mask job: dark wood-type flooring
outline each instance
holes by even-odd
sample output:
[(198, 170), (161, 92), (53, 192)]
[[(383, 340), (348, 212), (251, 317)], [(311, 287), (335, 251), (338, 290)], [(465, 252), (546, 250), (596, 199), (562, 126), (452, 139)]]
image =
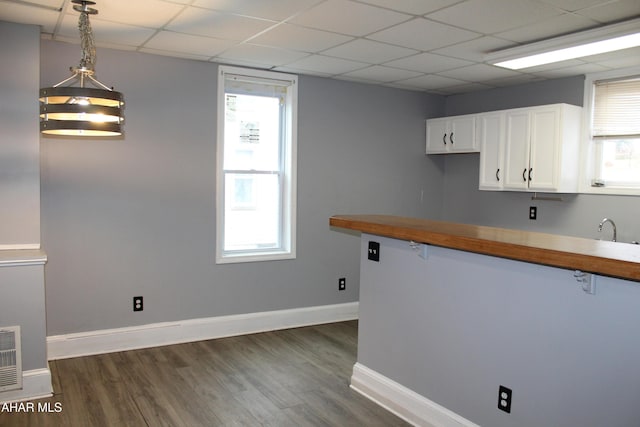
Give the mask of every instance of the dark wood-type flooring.
[(154, 426), (368, 426), (406, 426), (406, 423), (349, 388), (350, 375), (356, 359), (357, 335), (357, 321), (352, 321), (168, 346), (55, 361), (50, 362), (54, 392), (53, 397), (35, 402), (49, 402), (53, 411), (56, 404), (63, 410), (58, 413), (0, 413), (0, 426)]

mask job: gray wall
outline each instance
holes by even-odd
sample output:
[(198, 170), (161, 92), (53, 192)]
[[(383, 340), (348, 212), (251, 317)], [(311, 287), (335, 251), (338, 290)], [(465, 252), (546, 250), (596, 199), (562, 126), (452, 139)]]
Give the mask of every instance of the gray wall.
[[(597, 277), (595, 296), (585, 293), (571, 271), (430, 246), (426, 260), (419, 258), (406, 241), (363, 235), (360, 252), (362, 274), (358, 352), (358, 362), (479, 425), (495, 427), (638, 427), (640, 418), (640, 368), (640, 342), (635, 339), (640, 318), (640, 286), (635, 282), (604, 277)], [(513, 389), (511, 414), (503, 412), (497, 408), (499, 384)], [(379, 263), (368, 261), (366, 256), (369, 237), (381, 243)]]
[[(21, 329), (22, 367), (23, 371), (48, 369), (46, 339), (45, 298), (44, 279), (44, 269), (42, 265), (0, 265), (0, 327), (20, 325)], [(11, 394), (16, 392), (7, 391), (4, 398), (0, 391), (0, 402), (6, 399), (6, 394)]]
[[(640, 223), (637, 219), (640, 211), (640, 198), (631, 196), (591, 195), (582, 194), (562, 195), (563, 201), (531, 201), (531, 193), (478, 191), (479, 154), (446, 155), (442, 218), (450, 221), (539, 231), (590, 238), (611, 239), (610, 229), (605, 230), (601, 237), (596, 228), (602, 218), (609, 217), (615, 220), (618, 228), (618, 240), (626, 242), (640, 239)], [(455, 115), (562, 102), (582, 106), (583, 100), (584, 80), (582, 76), (533, 83), (509, 88), (503, 88), (446, 97), (446, 115)], [(535, 222), (528, 219), (529, 206), (538, 206), (538, 218)]]
[(40, 196), (38, 118), (39, 38), (39, 28), (35, 26), (20, 25), (0, 21), (0, 59), (0, 142), (0, 249), (29, 247), (36, 248), (40, 245)]
[[(22, 257), (22, 251), (6, 251), (6, 249), (38, 248), (40, 244), (40, 187), (38, 121), (38, 93), (40, 29), (36, 26), (19, 25), (0, 21), (0, 75), (0, 261)], [(0, 327), (19, 325), (21, 329), (23, 370), (47, 369), (45, 330), (44, 278), (42, 266), (15, 266), (11, 263), (0, 264)]]
[[(104, 49), (98, 49), (97, 78), (124, 93), (126, 121), (124, 138), (109, 140), (76, 140), (42, 137), (42, 240), (50, 261), (46, 267), (48, 336), (182, 319), (216, 316), (357, 301), (359, 288), (358, 241), (351, 236), (329, 230), (328, 217), (334, 214), (375, 212), (437, 218), (441, 207), (443, 159), (424, 157), (424, 118), (443, 113), (444, 98), (414, 92), (301, 76), (299, 91), (297, 260), (225, 265), (215, 265), (215, 172), (216, 64)], [(50, 85), (65, 78), (68, 67), (79, 62), (79, 46), (43, 40), (41, 54), (41, 84)], [(132, 296), (145, 296), (145, 311), (132, 313)], [(347, 277), (347, 291), (337, 292), (337, 278)]]

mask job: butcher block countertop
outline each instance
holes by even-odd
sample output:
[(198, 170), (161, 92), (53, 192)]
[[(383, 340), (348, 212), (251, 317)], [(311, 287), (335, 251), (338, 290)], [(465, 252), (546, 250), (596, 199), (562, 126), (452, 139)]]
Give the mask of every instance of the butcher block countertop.
[(499, 257), (562, 268), (577, 270), (636, 281), (640, 281), (640, 245), (628, 244), (542, 233), (429, 220), (396, 216), (380, 215), (335, 215), (330, 218), (330, 226), (376, 235)]

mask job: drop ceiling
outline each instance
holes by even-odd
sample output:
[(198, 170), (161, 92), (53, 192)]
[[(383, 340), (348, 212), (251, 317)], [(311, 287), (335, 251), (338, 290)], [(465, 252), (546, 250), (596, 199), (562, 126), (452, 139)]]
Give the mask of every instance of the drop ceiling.
[[(99, 15), (90, 16), (97, 46), (212, 62), (239, 65), (383, 85), (442, 94), (453, 94), (640, 65), (640, 47), (537, 67), (520, 72), (499, 68), (484, 62), (485, 55), (490, 52), (639, 17), (640, 0), (96, 0)], [(0, 0), (0, 21), (40, 25), (43, 38), (79, 44), (79, 35), (77, 28), (78, 12), (74, 11), (70, 0)]]

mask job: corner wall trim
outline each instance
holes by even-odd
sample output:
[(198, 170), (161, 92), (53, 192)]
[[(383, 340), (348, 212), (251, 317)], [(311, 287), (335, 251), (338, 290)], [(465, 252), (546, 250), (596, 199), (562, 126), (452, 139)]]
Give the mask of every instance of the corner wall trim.
[(42, 246), (38, 243), (29, 243), (27, 244), (1, 244), (0, 246), (0, 250), (40, 250)]
[(195, 319), (181, 321), (157, 323), (138, 326), (85, 332), (52, 336), (47, 337), (48, 360), (53, 360), (122, 351), (204, 340), (262, 332), (357, 319), (359, 302), (347, 303), (263, 312)]
[(53, 388), (52, 390), (51, 373), (48, 367), (41, 369), (29, 370), (23, 372), (22, 389), (0, 392), (0, 403), (5, 402), (22, 401), (43, 398), (52, 396)]
[(428, 427), (479, 427), (478, 425), (445, 408), (438, 404), (359, 363), (355, 363), (351, 380), (351, 388), (415, 426)]

